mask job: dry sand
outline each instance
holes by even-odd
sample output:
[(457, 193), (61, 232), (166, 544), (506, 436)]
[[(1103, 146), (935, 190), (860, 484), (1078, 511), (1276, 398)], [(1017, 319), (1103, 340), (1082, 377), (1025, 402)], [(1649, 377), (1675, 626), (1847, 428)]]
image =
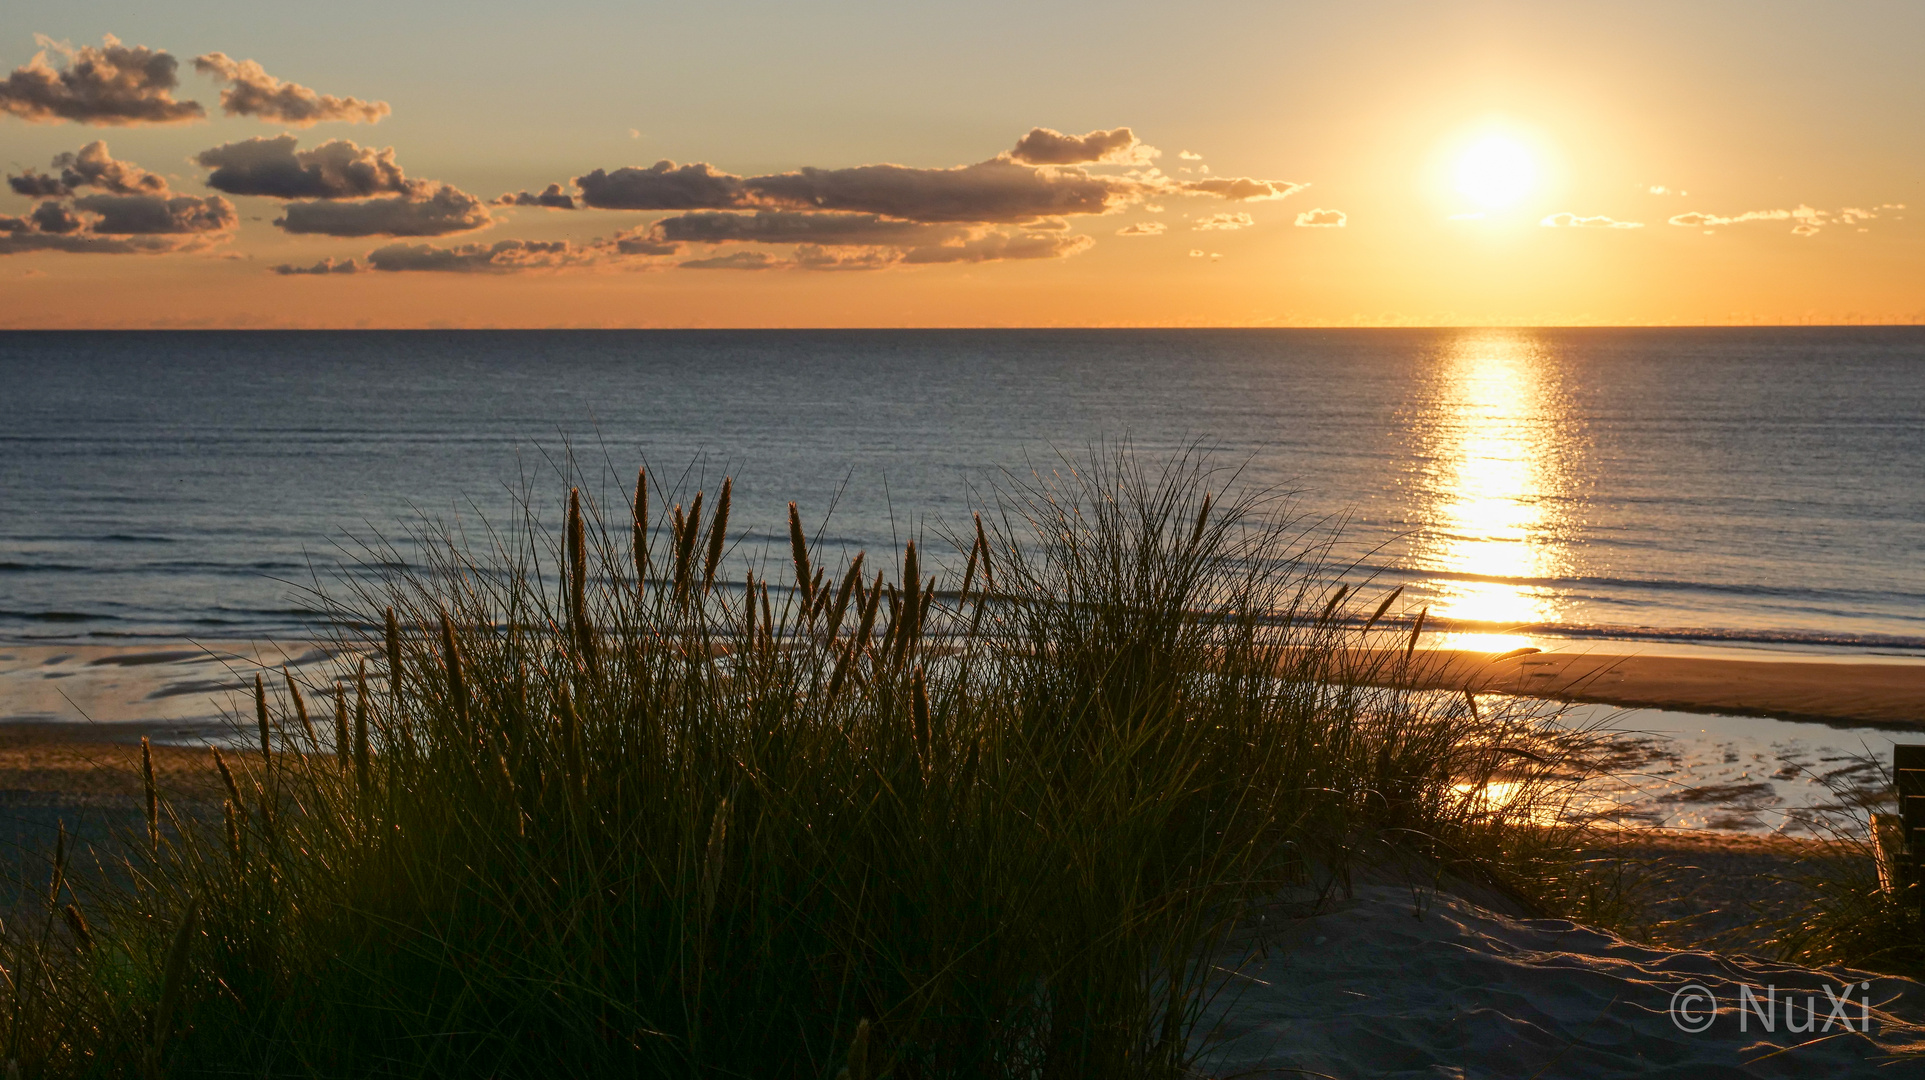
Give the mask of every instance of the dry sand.
[[(1844, 969), (1808, 969), (1740, 956), (1642, 946), (1562, 920), (1514, 918), (1431, 888), (1372, 884), (1308, 917), (1280, 903), (1270, 944), (1229, 977), (1201, 1023), (1202, 1075), (1221, 1078), (1337, 1077), (1342, 1078), (1674, 1078), (1915, 1076), (1925, 1072), (1925, 1061), (1891, 1061), (1892, 1054), (1925, 1052), (1925, 1035), (1916, 1023), (1925, 1012), (1925, 984)], [(1674, 996), (1700, 992), (1716, 997), (1717, 1012), (1702, 1007), (1688, 1015), (1710, 1021), (1701, 1032), (1681, 1030), (1669, 1013)], [(1763, 999), (1775, 988), (1774, 1031), (1764, 1030), (1755, 1010), (1739, 1012), (1745, 985)], [(1807, 1000), (1819, 1010), (1809, 1033), (1788, 1031), (1786, 1005), (1796, 1007), (1789, 1023), (1805, 1028)], [(1852, 1002), (1840, 1010), (1852, 1029), (1833, 1019), (1825, 989)], [(1868, 1035), (1858, 1001), (1872, 1004)], [(1223, 957), (1223, 968), (1238, 967), (1238, 954)]]

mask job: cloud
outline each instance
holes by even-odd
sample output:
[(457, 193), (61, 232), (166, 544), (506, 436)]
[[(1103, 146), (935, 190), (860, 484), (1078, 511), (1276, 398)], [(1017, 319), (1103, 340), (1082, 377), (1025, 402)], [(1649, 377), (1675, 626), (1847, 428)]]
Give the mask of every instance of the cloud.
[(443, 248), (425, 244), (392, 244), (375, 250), (368, 255), (368, 266), (375, 271), (399, 272), (414, 271), (487, 273), (506, 273), (584, 264), (599, 260), (600, 254), (592, 248), (578, 247), (567, 241), (502, 240), (491, 244), (472, 243)]
[(877, 213), (904, 220), (936, 222), (1018, 223), (1039, 217), (1104, 213), (1121, 207), (1139, 192), (1133, 181), (1095, 176), (1076, 168), (1034, 168), (998, 159), (949, 169), (925, 169), (885, 164), (839, 169), (806, 168), (793, 172), (745, 179), (744, 187), (761, 201), (786, 208)]
[(493, 201), (493, 205), (539, 207), (554, 209), (574, 210), (578, 208), (574, 198), (563, 191), (560, 184), (552, 183), (539, 194), (523, 191), (512, 194), (504, 194)]
[(624, 167), (610, 173), (598, 168), (572, 181), (581, 192), (583, 203), (590, 207), (615, 210), (689, 210), (745, 208), (750, 205), (740, 177), (716, 171), (708, 163), (694, 163), (678, 167), (673, 161), (663, 160), (648, 168)]
[(297, 137), (291, 134), (274, 137), (258, 137), (202, 151), (195, 159), (200, 166), (213, 170), (205, 181), (210, 187), (228, 194), (293, 199), (352, 199), (392, 193), (409, 195), (421, 182), (408, 180), (396, 162), (393, 147), (380, 150), (361, 147), (348, 140), (332, 140), (309, 150), (296, 152)]
[(1826, 220), (1827, 213), (1802, 204), (1795, 208), (1751, 211), (1731, 216), (1722, 216), (1699, 212), (1690, 212), (1673, 216), (1668, 219), (1669, 224), (1685, 227), (1704, 228), (1737, 224), (1756, 221), (1774, 221), (1795, 220), (1802, 226), (1808, 226), (1813, 231)]
[(285, 276), (321, 276), (358, 273), (363, 271), (364, 267), (352, 258), (340, 263), (329, 256), (308, 267), (301, 267), (289, 264), (283, 264), (272, 267), (274, 273)]
[(682, 269), (707, 270), (762, 270), (775, 268), (784, 264), (766, 252), (745, 250), (733, 252), (727, 255), (687, 260), (677, 265)]
[(619, 232), (606, 243), (619, 255), (630, 256), (666, 256), (678, 254), (681, 249), (680, 243), (662, 241), (654, 235), (652, 229), (645, 228), (626, 232)]
[[(204, 118), (205, 110), (196, 102), (174, 100), (172, 92), (178, 85), (178, 61), (170, 54), (143, 46), (127, 47), (108, 34), (102, 46), (73, 47), (36, 35), (40, 49), (25, 67), (15, 69), (0, 86), (0, 111), (34, 123), (74, 122), (104, 126), (187, 123)], [(57, 68), (48, 62), (48, 50), (58, 54), (65, 62)]]
[(1568, 212), (1561, 212), (1545, 216), (1540, 222), (1540, 226), (1554, 228), (1584, 228), (1635, 229), (1644, 228), (1643, 223), (1619, 221), (1603, 215), (1581, 216)]
[(95, 141), (84, 146), (77, 152), (62, 153), (51, 160), (55, 174), (41, 174), (28, 169), (21, 176), (8, 176), (8, 185), (16, 193), (24, 196), (61, 198), (73, 195), (81, 187), (95, 187), (114, 194), (163, 195), (169, 193), (166, 179), (129, 162), (112, 159), (104, 141)]
[(802, 243), (821, 245), (906, 246), (940, 243), (962, 236), (966, 230), (952, 225), (935, 225), (894, 219), (871, 213), (772, 211), (766, 210), (751, 214), (705, 211), (661, 219), (654, 226), (654, 235), (662, 241), (709, 243), (746, 242), (779, 244)]
[(1250, 227), (1256, 223), (1250, 214), (1242, 212), (1212, 214), (1198, 219), (1192, 225), (1192, 230), (1209, 231), (1232, 231)]
[(98, 194), (78, 198), (73, 201), (74, 210), (99, 217), (89, 226), (93, 233), (111, 235), (158, 235), (225, 232), (239, 225), (234, 205), (218, 195), (210, 197)]
[(0, 256), (40, 251), (55, 251), (80, 254), (171, 254), (203, 248), (209, 243), (206, 234), (185, 234), (173, 236), (132, 236), (122, 237), (102, 236), (89, 233), (51, 234), (36, 232), (0, 232)]
[(1188, 150), (1180, 150), (1178, 156), (1181, 160), (1190, 161), (1202, 161), (1202, 155), (1194, 153)]
[(1065, 258), (1087, 250), (1095, 242), (1088, 236), (1062, 236), (1046, 234), (1022, 234), (1014, 236), (1002, 233), (993, 233), (958, 243), (914, 248), (906, 253), (903, 261), (909, 264), (924, 264)]
[(1189, 252), (1189, 256), (1195, 258), (1200, 258), (1205, 256), (1206, 254), (1203, 250), (1197, 249), (1193, 249)]
[(1232, 201), (1264, 201), (1281, 199), (1304, 189), (1309, 185), (1294, 182), (1257, 180), (1250, 178), (1216, 178), (1167, 182), (1170, 189), (1181, 192), (1212, 195)]
[(436, 236), (478, 230), (494, 223), (482, 201), (448, 184), (413, 181), (406, 196), (347, 201), (332, 199), (289, 203), (274, 224), (288, 232), (298, 234), (319, 234), (339, 237), (390, 236)]
[(1347, 227), (1347, 216), (1344, 211), (1319, 208), (1313, 208), (1297, 215), (1294, 223), (1296, 227), (1339, 228)]
[(868, 248), (852, 249), (845, 247), (832, 248), (819, 245), (802, 245), (797, 247), (790, 264), (798, 269), (814, 271), (863, 271), (884, 269), (902, 261), (903, 253), (893, 248)]
[(31, 227), (43, 233), (56, 235), (77, 233), (85, 228), (85, 223), (71, 207), (59, 202), (50, 200), (41, 203), (27, 219)]
[(1067, 165), (1102, 162), (1129, 163), (1147, 161), (1157, 155), (1155, 150), (1140, 143), (1128, 127), (1092, 131), (1080, 136), (1066, 135), (1049, 128), (1035, 127), (1020, 139), (1008, 155), (1011, 160), (1034, 165)]
[(1140, 185), (1127, 179), (1094, 176), (1075, 168), (1037, 168), (1002, 159), (948, 169), (927, 169), (885, 164), (838, 169), (805, 168), (792, 172), (744, 178), (718, 171), (705, 162), (681, 166), (665, 160), (647, 169), (623, 168), (610, 173), (599, 169), (574, 179), (587, 206), (604, 209), (673, 210), (779, 209), (868, 213), (917, 222), (1019, 223), (1040, 217), (1103, 213), (1123, 205), (1138, 193)]
[(1116, 234), (1120, 236), (1151, 236), (1163, 234), (1166, 230), (1166, 225), (1161, 222), (1138, 222), (1117, 230)]
[(220, 93), (223, 112), (230, 116), (251, 116), (299, 127), (330, 121), (376, 123), (391, 112), (389, 104), (320, 94), (302, 85), (285, 82), (266, 73), (260, 64), (251, 60), (234, 60), (219, 51), (196, 57), (193, 63), (197, 70), (230, 85)]
[(1792, 228), (1791, 232), (1795, 235), (1802, 236), (1807, 236), (1814, 235), (1820, 231), (1820, 227), (1816, 225), (1808, 223), (1800, 223)]

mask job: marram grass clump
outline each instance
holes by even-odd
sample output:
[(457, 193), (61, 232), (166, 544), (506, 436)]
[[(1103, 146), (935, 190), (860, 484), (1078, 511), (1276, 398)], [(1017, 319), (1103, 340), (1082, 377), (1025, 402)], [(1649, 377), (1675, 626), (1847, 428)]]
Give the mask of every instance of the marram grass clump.
[[(339, 1076), (1172, 1077), (1183, 1075), (1202, 1001), (1218, 987), (1229, 931), (1283, 883), (1340, 874), (1358, 844), (1389, 842), (1488, 879), (1548, 867), (1543, 830), (1569, 783), (1573, 736), (1500, 700), (1400, 690), (1402, 666), (1422, 662), (1378, 603), (1327, 585), (1316, 547), (1264, 496), (1209, 495), (1216, 472), (1191, 457), (1149, 470), (1127, 455), (1095, 456), (1001, 492), (948, 542), (962, 567), (938, 575), (918, 545), (825, 566), (791, 505), (788, 559), (773, 574), (728, 578), (731, 484), (710, 499), (654, 490), (645, 474), (617, 517), (571, 489), (559, 538), (530, 514), (479, 550), (426, 530), (414, 569), (383, 547), (326, 607), (341, 631), (338, 667), (323, 685), (256, 686), (255, 736), (222, 755), (220, 805), (154, 796), (122, 870), (81, 891), (57, 881), (47, 900), (86, 922), (8, 930), (9, 1066), (22, 1074)], [(1466, 796), (1497, 777), (1513, 785), (1505, 802)]]

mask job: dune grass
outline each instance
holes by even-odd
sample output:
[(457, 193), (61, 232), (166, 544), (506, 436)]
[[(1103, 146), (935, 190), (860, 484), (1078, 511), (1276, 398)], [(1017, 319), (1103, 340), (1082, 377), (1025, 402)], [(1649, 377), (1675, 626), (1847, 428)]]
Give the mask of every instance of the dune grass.
[(476, 545), (429, 529), (413, 566), (379, 546), (328, 604), (343, 658), (331, 682), (305, 687), (270, 676), (260, 687), (248, 746), (224, 753), (220, 806), (157, 794), (125, 867), (86, 886), (54, 881), (44, 924), (8, 928), (9, 1068), (23, 1076), (86, 1075), (977, 1077), (1179, 1077), (1230, 931), (1282, 883), (1341, 880), (1360, 848), (1388, 844), (1553, 909), (1593, 902), (1558, 823), (1583, 738), (1514, 702), (1400, 688), (1416, 633), (1386, 599), (1331, 587), (1319, 545), (1264, 493), (1209, 494), (1227, 478), (1193, 455), (1153, 464), (1101, 451), (996, 491), (982, 514), (944, 539), (959, 555), (941, 575), (918, 547), (823, 567), (791, 505), (789, 550), (774, 574), (731, 579), (730, 485), (707, 498), (654, 490), (644, 473), (628, 506), (600, 507), (572, 492), (559, 535), (532, 510)]

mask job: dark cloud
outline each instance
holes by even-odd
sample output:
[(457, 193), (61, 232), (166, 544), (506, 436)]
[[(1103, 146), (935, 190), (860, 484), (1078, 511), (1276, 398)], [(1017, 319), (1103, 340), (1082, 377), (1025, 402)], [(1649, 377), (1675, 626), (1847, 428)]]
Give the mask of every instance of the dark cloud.
[[(15, 69), (0, 86), (0, 111), (31, 122), (54, 123), (66, 121), (105, 126), (182, 123), (204, 118), (205, 110), (195, 101), (176, 101), (171, 94), (178, 85), (178, 61), (167, 52), (125, 46), (109, 34), (101, 47), (84, 46), (77, 49), (36, 36), (42, 48), (25, 67)], [(58, 68), (48, 62), (48, 50), (59, 54), (65, 62)]]
[(1151, 236), (1163, 234), (1166, 230), (1166, 225), (1161, 222), (1150, 221), (1135, 223), (1116, 231), (1118, 236)]
[(904, 261), (909, 264), (922, 264), (1063, 258), (1079, 253), (1093, 245), (1094, 241), (1088, 236), (1063, 236), (1043, 234), (1022, 234), (1013, 236), (1001, 233), (991, 233), (962, 243), (915, 248), (906, 253)]
[(0, 215), (0, 233), (31, 232), (34, 228), (34, 223), (25, 218), (4, 215)]
[(1169, 187), (1181, 192), (1212, 195), (1232, 201), (1258, 201), (1282, 199), (1309, 186), (1293, 182), (1258, 180), (1250, 178), (1226, 178), (1220, 177), (1195, 180), (1167, 181)]
[(653, 233), (652, 229), (639, 229), (624, 233), (617, 233), (609, 243), (618, 255), (631, 256), (666, 256), (678, 254), (681, 249), (681, 244), (659, 240)]
[(260, 64), (251, 60), (236, 61), (219, 52), (198, 56), (193, 62), (196, 69), (228, 84), (221, 94), (222, 111), (228, 116), (251, 116), (299, 127), (330, 121), (376, 123), (392, 111), (387, 103), (324, 95), (301, 85), (285, 82), (266, 73)]
[(283, 264), (272, 267), (274, 273), (284, 276), (323, 276), (341, 274), (350, 274), (362, 272), (363, 268), (357, 261), (351, 258), (343, 262), (338, 262), (330, 257), (306, 267), (301, 267), (290, 264)]
[(609, 173), (599, 169), (574, 179), (586, 205), (607, 210), (686, 210), (773, 209), (866, 213), (919, 222), (1017, 223), (1048, 216), (1101, 213), (1126, 203), (1140, 188), (1133, 180), (1092, 176), (1078, 169), (1040, 169), (1001, 159), (949, 169), (926, 169), (884, 164), (840, 169), (806, 168), (793, 172), (745, 178), (717, 171), (706, 162), (680, 166), (665, 160), (647, 169), (625, 168)]
[(274, 137), (260, 137), (223, 145), (199, 153), (196, 163), (214, 171), (207, 177), (207, 185), (228, 194), (263, 196), (286, 199), (353, 199), (385, 194), (411, 194), (421, 182), (408, 180), (396, 162), (393, 147), (377, 150), (345, 140), (331, 140), (310, 150), (296, 151), (297, 136), (285, 135)]
[(573, 210), (578, 208), (573, 197), (564, 192), (560, 184), (552, 183), (540, 193), (532, 193), (525, 191), (512, 194), (504, 194), (493, 201), (493, 205), (537, 207), (556, 209)]
[(518, 240), (505, 240), (490, 244), (467, 244), (444, 248), (426, 244), (391, 244), (369, 253), (368, 264), (372, 270), (395, 272), (419, 271), (436, 272), (500, 273), (549, 268), (596, 261), (598, 252), (574, 246), (566, 241), (541, 242)]
[(1092, 131), (1080, 136), (1067, 135), (1048, 128), (1036, 127), (1020, 139), (1007, 156), (1012, 160), (1034, 165), (1068, 165), (1101, 162), (1134, 162), (1154, 155), (1154, 151), (1141, 145), (1128, 127)]
[(1038, 217), (1103, 213), (1126, 204), (1137, 192), (1137, 185), (1127, 180), (1093, 176), (1079, 169), (1037, 169), (1002, 159), (948, 169), (926, 169), (884, 164), (841, 169), (804, 168), (795, 172), (749, 178), (742, 182), (763, 203), (792, 209), (853, 211), (923, 222), (1019, 223)]
[(594, 208), (621, 210), (691, 210), (745, 208), (752, 205), (743, 189), (741, 177), (716, 171), (708, 163), (695, 163), (677, 167), (673, 161), (663, 160), (648, 168), (623, 167), (611, 173), (598, 169), (574, 179), (573, 183), (581, 191), (583, 204)]
[(43, 233), (57, 235), (77, 233), (84, 228), (84, 222), (70, 207), (62, 203), (50, 200), (42, 203), (32, 212), (29, 218), (34, 228)]
[(108, 235), (210, 233), (230, 230), (238, 224), (238, 217), (232, 204), (220, 196), (211, 197), (100, 194), (81, 197), (73, 201), (74, 210), (99, 216), (89, 227), (93, 233)]
[(892, 219), (873, 214), (834, 212), (759, 211), (753, 214), (712, 212), (696, 212), (659, 220), (654, 227), (654, 235), (663, 241), (704, 243), (749, 242), (778, 244), (803, 243), (822, 245), (907, 246), (938, 243), (960, 236), (963, 230), (955, 226), (933, 225)]
[(682, 269), (705, 270), (761, 270), (777, 268), (786, 265), (766, 252), (745, 250), (733, 252), (727, 255), (687, 260), (677, 265)]
[(477, 230), (494, 222), (485, 206), (473, 196), (447, 184), (412, 182), (407, 196), (349, 201), (326, 200), (289, 203), (275, 224), (289, 233), (330, 235), (339, 237), (390, 236), (437, 236)]
[(168, 193), (168, 184), (164, 177), (146, 170), (132, 163), (111, 158), (106, 142), (97, 140), (84, 146), (79, 151), (59, 154), (51, 161), (55, 174), (41, 174), (29, 169), (22, 176), (8, 176), (8, 184), (16, 193), (31, 197), (67, 197), (84, 187), (96, 187), (113, 194), (144, 195), (164, 195)]
[(207, 247), (208, 240), (205, 234), (186, 234), (171, 236), (137, 236), (119, 237), (101, 236), (90, 233), (51, 234), (39, 232), (11, 232), (0, 235), (0, 256), (41, 251), (55, 251), (80, 254), (171, 254)]

